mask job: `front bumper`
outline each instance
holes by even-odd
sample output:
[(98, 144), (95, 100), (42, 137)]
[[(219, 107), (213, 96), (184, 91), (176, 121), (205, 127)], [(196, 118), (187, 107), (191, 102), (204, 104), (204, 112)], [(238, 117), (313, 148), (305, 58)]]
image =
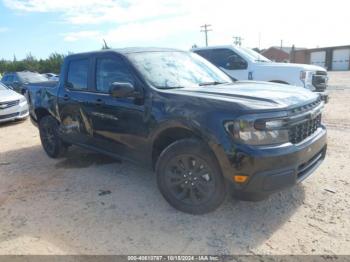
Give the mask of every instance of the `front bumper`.
[(18, 120), (21, 120), (27, 118), (29, 115), (28, 106), (27, 102), (23, 102), (15, 106), (4, 109), (0, 109), (0, 123)]
[[(260, 147), (236, 146), (235, 153), (226, 153), (229, 163), (223, 171), (226, 178), (230, 180), (235, 194), (249, 200), (257, 200), (262, 199), (275, 192), (294, 185), (300, 182), (313, 173), (325, 158), (327, 145), (327, 139), (326, 130), (322, 125), (314, 134), (298, 144), (288, 144), (277, 147)], [(240, 184), (233, 182), (232, 177), (235, 175), (244, 175), (249, 177), (246, 183)]]

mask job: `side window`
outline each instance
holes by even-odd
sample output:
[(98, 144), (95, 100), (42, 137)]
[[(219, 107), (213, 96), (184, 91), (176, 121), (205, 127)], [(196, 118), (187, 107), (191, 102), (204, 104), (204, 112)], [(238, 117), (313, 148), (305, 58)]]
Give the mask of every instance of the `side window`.
[(123, 82), (134, 83), (133, 78), (130, 72), (127, 67), (126, 63), (120, 58), (114, 57), (116, 58), (97, 58), (96, 67), (96, 90), (103, 93), (109, 93), (112, 82)]
[(211, 55), (211, 51), (213, 50), (198, 50), (194, 52), (196, 53), (209, 61), (212, 62)]
[(71, 60), (69, 64), (68, 74), (67, 79), (67, 84), (70, 89), (77, 90), (87, 90), (89, 64), (89, 60), (87, 59), (80, 59), (76, 60)]
[(233, 51), (229, 49), (213, 49), (212, 52), (211, 62), (217, 66), (220, 67), (230, 70), (234, 70), (245, 69), (247, 68), (247, 62), (237, 54)]

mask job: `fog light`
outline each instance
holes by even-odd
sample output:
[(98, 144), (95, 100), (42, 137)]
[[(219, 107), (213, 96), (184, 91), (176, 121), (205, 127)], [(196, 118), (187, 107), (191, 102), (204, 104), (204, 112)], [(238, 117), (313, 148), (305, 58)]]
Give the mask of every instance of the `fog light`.
[(248, 178), (248, 176), (242, 175), (235, 175), (234, 177), (233, 175), (233, 180), (237, 183), (244, 183)]

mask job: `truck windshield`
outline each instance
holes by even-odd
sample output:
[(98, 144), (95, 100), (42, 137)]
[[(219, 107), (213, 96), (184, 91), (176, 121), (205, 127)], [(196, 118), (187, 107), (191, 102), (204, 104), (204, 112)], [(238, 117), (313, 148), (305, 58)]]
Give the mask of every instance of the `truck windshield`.
[(157, 51), (155, 52), (141, 52), (128, 54), (128, 57), (135, 66), (150, 83), (157, 88), (166, 89), (188, 87), (197, 87), (207, 85), (215, 85), (227, 83), (231, 83), (232, 81), (228, 76), (209, 62), (194, 53), (178, 51)]
[(246, 53), (256, 62), (271, 62), (271, 60), (270, 60), (257, 52), (253, 50), (248, 48), (240, 47), (240, 49), (241, 49)]

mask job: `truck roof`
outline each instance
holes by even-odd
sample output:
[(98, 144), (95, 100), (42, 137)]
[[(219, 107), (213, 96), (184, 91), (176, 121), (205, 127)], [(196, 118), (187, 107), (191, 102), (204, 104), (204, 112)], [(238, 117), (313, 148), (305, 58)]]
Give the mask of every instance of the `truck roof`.
[(232, 48), (234, 46), (232, 45), (218, 45), (220, 46), (216, 46), (200, 47), (192, 48), (191, 51), (201, 50), (214, 49), (228, 48)]
[(168, 48), (148, 47), (129, 47), (127, 48), (107, 49), (100, 50), (87, 52), (72, 54), (68, 55), (68, 57), (84, 55), (91, 55), (100, 53), (113, 52), (114, 52), (122, 54), (139, 53), (142, 52), (172, 52), (170, 51), (185, 52), (182, 50), (172, 48)]

